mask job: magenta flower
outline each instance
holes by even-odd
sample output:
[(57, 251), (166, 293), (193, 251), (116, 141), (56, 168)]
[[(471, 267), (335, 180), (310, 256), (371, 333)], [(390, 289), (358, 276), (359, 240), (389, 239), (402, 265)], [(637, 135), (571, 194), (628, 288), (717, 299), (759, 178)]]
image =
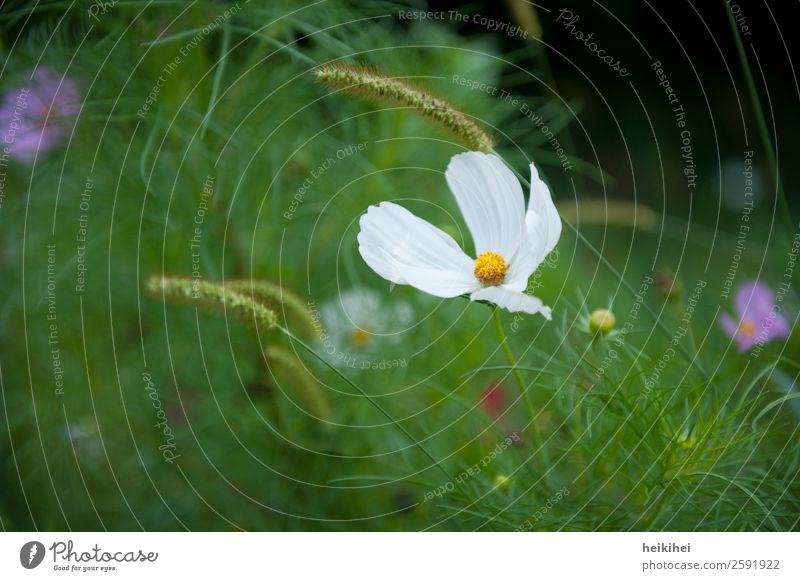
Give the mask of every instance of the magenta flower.
[(721, 327), (727, 335), (736, 341), (739, 352), (745, 352), (758, 345), (777, 339), (784, 339), (789, 336), (790, 330), (787, 319), (773, 309), (775, 302), (775, 296), (771, 289), (764, 284), (757, 281), (750, 281), (740, 285), (736, 292), (734, 306), (739, 321), (734, 320), (729, 314), (723, 312), (720, 318)]
[(67, 127), (78, 111), (78, 92), (75, 82), (46, 67), (38, 67), (25, 83), (6, 92), (0, 104), (0, 133), (2, 137), (2, 147), (7, 148), (12, 156), (22, 161), (31, 162), (38, 152), (44, 153), (59, 143), (67, 133)]

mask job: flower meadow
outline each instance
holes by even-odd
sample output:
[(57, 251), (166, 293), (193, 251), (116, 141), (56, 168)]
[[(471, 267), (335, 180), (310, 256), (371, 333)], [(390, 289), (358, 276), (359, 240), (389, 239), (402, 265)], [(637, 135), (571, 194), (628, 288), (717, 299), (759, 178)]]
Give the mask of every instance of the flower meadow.
[(800, 339), (797, 335), (800, 228), (792, 120), (799, 95), (780, 28), (796, 8), (747, 6), (749, 21), (725, 1), (687, 8), (639, 3), (477, 3), (256, 0), (63, 3), (8, 1), (0, 7), (3, 65), (0, 75), (0, 206), (3, 304), (0, 313), (0, 523), (3, 531), (151, 531), (794, 531), (800, 528)]

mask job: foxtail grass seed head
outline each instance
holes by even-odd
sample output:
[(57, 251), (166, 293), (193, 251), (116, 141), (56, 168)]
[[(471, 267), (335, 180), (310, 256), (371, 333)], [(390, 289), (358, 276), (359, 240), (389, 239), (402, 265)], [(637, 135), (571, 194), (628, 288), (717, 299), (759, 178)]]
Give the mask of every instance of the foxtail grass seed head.
[(602, 199), (594, 200), (565, 201), (558, 204), (557, 208), (559, 213), (565, 220), (582, 225), (613, 226), (617, 227), (632, 228), (647, 232), (655, 232), (660, 222), (658, 214), (653, 210), (643, 204), (621, 200)]
[(271, 346), (266, 349), (265, 354), (269, 363), (281, 365), (295, 380), (286, 386), (297, 391), (314, 416), (324, 422), (329, 422), (333, 416), (332, 408), (320, 384), (308, 371), (296, 355), (282, 348), (275, 346)]
[(231, 290), (256, 300), (260, 302), (270, 309), (283, 314), (287, 320), (287, 327), (290, 321), (296, 322), (307, 335), (314, 332), (314, 321), (307, 306), (307, 302), (286, 287), (269, 281), (259, 280), (238, 279), (236, 280), (226, 280), (225, 285), (226, 290)]
[(151, 277), (146, 284), (146, 288), (151, 294), (178, 302), (191, 302), (220, 310), (226, 310), (242, 321), (267, 329), (277, 324), (278, 319), (276, 313), (252, 297), (237, 291), (225, 288), (222, 284), (188, 278), (172, 277)]
[(597, 309), (591, 313), (589, 320), (589, 329), (594, 334), (607, 334), (615, 328), (616, 323), (616, 319), (614, 315), (611, 311), (604, 309)]
[(492, 151), (495, 144), (494, 139), (466, 115), (455, 109), (446, 101), (413, 86), (404, 80), (390, 77), (372, 68), (336, 62), (329, 62), (313, 69), (313, 74), (318, 81), (328, 86), (375, 102), (411, 108), (427, 119), (435, 122), (452, 133), (471, 149), (486, 152)]

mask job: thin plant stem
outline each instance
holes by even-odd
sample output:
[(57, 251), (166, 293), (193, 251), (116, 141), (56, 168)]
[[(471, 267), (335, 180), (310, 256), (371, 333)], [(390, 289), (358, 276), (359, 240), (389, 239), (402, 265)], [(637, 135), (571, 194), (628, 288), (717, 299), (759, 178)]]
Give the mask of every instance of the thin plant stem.
[(200, 139), (203, 140), (213, 111), (217, 104), (220, 87), (224, 75), (227, 62), (229, 55), (229, 48), (231, 37), (231, 28), (228, 22), (223, 25), (222, 42), (219, 59), (216, 65), (216, 70), (212, 82), (212, 87), (206, 113), (203, 118), (201, 125)]
[(396, 427), (417, 447), (421, 450), (428, 459), (442, 472), (449, 482), (453, 482), (459, 485), (440, 464), (415, 437), (409, 433), (399, 422), (374, 399), (369, 395), (365, 391), (319, 354), (311, 347), (287, 329), (279, 325), (274, 326), (332, 371), (355, 390), (371, 404)]
[[(620, 283), (631, 295), (635, 297), (637, 292), (630, 284), (588, 239), (585, 238), (571, 222), (562, 219), (575, 234), (579, 241), (583, 242), (586, 246), (611, 273), (617, 278)], [(690, 365), (694, 366), (704, 379), (709, 377), (707, 373), (697, 357), (692, 355), (683, 344), (678, 343), (677, 348), (684, 356)], [(643, 307), (655, 320), (656, 326), (660, 329), (666, 338), (673, 339), (673, 333), (661, 319), (661, 318), (648, 303), (642, 302)]]
[(736, 21), (729, 2), (724, 1), (736, 47), (745, 78), (753, 108), (760, 137), (766, 152), (770, 172), (781, 209), (790, 231), (794, 231), (794, 225), (781, 178), (779, 174), (776, 156), (764, 113), (744, 46)]
[[(572, 222), (562, 217), (561, 220), (565, 224), (573, 231), (579, 242), (583, 243), (597, 258), (615, 277), (624, 288), (634, 297), (638, 294), (633, 287), (622, 275), (603, 255), (578, 229)], [(707, 381), (712, 381), (697, 357), (692, 355), (680, 342), (676, 347), (686, 359)], [(656, 325), (666, 338), (673, 339), (673, 333), (665, 324), (654, 310), (648, 303), (644, 302), (642, 306), (654, 319)], [(512, 168), (512, 170), (518, 177), (522, 183), (530, 189), (530, 183), (528, 179), (518, 171)]]
[[(517, 363), (509, 344), (503, 329), (498, 308), (494, 306), (493, 311), (493, 315), (497, 336), (513, 374), (518, 384), (530, 417), (530, 430), (533, 435), (535, 445), (542, 450), (543, 456), (545, 455), (544, 445), (536, 425), (534, 425), (534, 420), (536, 416), (536, 412), (525, 382), (518, 368)], [(544, 463), (548, 464), (546, 458)]]
[(642, 530), (649, 531), (658, 519), (659, 518), (667, 500), (667, 488), (666, 485), (645, 519), (643, 525)]
[(519, 386), (532, 421), (535, 415), (535, 409), (528, 393), (526, 384), (517, 368), (516, 360), (511, 350), (503, 329), (498, 309), (493, 307), (493, 316), (496, 332), (507, 360), (511, 368), (513, 374)]

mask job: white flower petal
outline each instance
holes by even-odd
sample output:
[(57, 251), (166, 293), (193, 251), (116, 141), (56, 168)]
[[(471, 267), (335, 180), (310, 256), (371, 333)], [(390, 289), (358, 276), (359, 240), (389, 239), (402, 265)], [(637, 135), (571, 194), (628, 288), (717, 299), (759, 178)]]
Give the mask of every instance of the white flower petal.
[(532, 314), (540, 313), (548, 320), (552, 319), (551, 308), (544, 306), (542, 301), (538, 298), (510, 289), (506, 285), (481, 288), (470, 295), (471, 300), (485, 300), (493, 303), (512, 312), (516, 312), (520, 311)]
[(358, 236), (360, 254), (368, 265), (382, 277), (397, 284), (407, 284), (434, 296), (449, 298), (473, 291), (479, 286), (474, 276), (474, 263), (450, 236), (397, 204), (384, 202), (377, 206), (371, 206), (360, 220), (361, 229)]
[(541, 244), (537, 245), (531, 241), (531, 237), (526, 232), (523, 236), (523, 240), (516, 254), (511, 260), (507, 274), (503, 286), (515, 291), (523, 292), (527, 287), (529, 278), (536, 270), (542, 261), (539, 255), (542, 249)]
[(467, 152), (454, 156), (451, 160), (445, 174), (449, 186), (454, 195), (474, 240), (476, 256), (488, 251), (499, 253), (508, 261), (515, 255), (523, 238), (525, 209), (522, 189), (516, 177), (497, 156), (476, 152)]
[(548, 187), (540, 178), (535, 166), (532, 162), (530, 166), (531, 174), (531, 184), (530, 197), (525, 219), (525, 223), (529, 240), (536, 248), (538, 260), (537, 266), (555, 247), (560, 237), (562, 229), (562, 223), (551, 197)]

